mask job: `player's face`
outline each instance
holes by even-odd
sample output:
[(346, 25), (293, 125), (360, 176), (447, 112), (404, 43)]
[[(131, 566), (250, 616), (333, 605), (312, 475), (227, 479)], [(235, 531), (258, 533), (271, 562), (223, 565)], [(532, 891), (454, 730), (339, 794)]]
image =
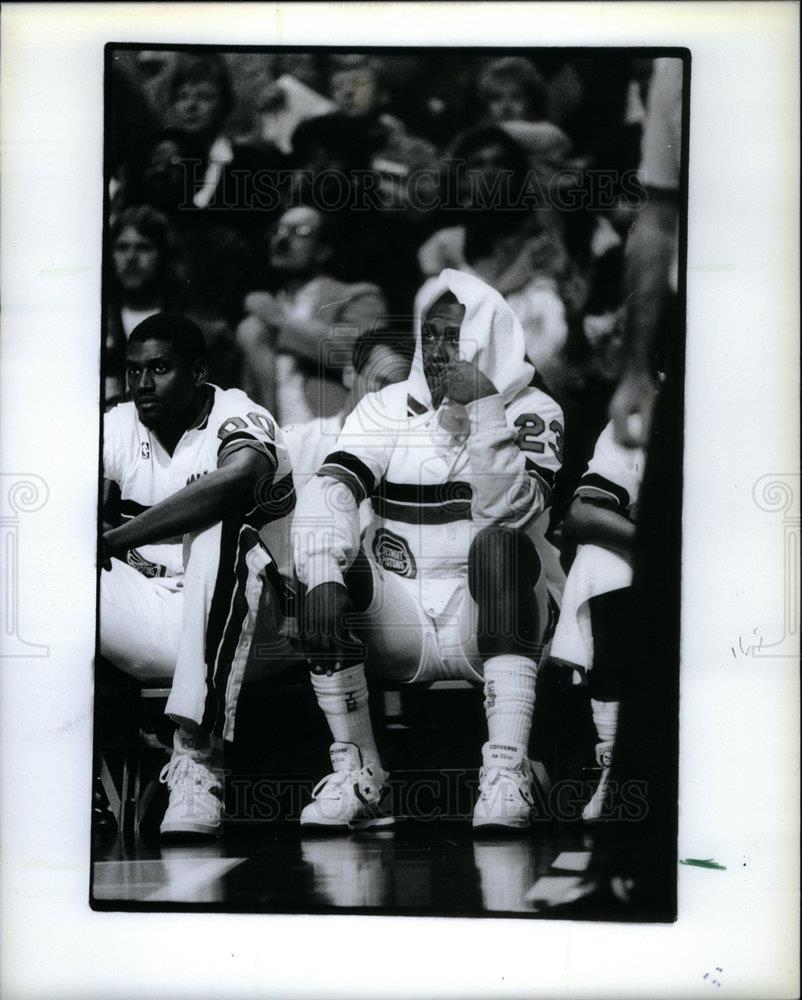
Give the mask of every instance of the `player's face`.
[(126, 361), (127, 385), (141, 422), (148, 428), (155, 428), (168, 423), (190, 408), (194, 402), (200, 382), (197, 367), (189, 364), (177, 355), (171, 345), (160, 340), (152, 339), (129, 344)]
[(369, 393), (379, 391), (389, 385), (403, 381), (408, 377), (410, 364), (408, 359), (388, 345), (377, 345), (371, 352), (362, 369), (355, 377), (356, 398), (359, 400)]
[(160, 264), (160, 253), (156, 245), (134, 228), (128, 225), (120, 234), (114, 245), (112, 253), (115, 276), (120, 286), (126, 291), (134, 292), (143, 290), (152, 285), (158, 276)]
[(445, 394), (447, 368), (451, 361), (458, 357), (460, 330), (465, 314), (465, 307), (460, 303), (441, 298), (434, 303), (423, 318), (421, 332), (423, 368), (434, 406), (438, 407)]
[(190, 134), (201, 135), (214, 131), (221, 123), (222, 105), (220, 94), (216, 85), (210, 81), (185, 82), (178, 90), (173, 106), (174, 123), (177, 127)]
[(321, 218), (314, 209), (306, 207), (297, 207), (285, 212), (275, 227), (270, 239), (270, 262), (272, 267), (283, 272), (293, 274), (303, 274), (312, 270), (322, 257)]

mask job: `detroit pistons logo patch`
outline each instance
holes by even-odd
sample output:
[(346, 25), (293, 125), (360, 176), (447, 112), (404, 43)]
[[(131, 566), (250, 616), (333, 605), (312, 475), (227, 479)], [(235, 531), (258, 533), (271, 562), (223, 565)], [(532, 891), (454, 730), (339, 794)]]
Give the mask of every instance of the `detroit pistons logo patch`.
[(403, 577), (412, 578), (416, 576), (416, 564), (409, 546), (406, 540), (384, 528), (376, 531), (373, 541), (373, 553), (378, 564), (384, 569), (395, 573)]

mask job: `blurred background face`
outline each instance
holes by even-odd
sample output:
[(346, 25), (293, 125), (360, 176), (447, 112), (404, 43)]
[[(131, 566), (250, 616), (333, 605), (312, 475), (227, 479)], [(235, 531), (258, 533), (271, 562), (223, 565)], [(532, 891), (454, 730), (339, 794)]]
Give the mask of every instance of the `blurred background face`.
[(485, 99), (488, 115), (492, 121), (498, 123), (515, 120), (525, 120), (529, 117), (530, 109), (529, 100), (519, 84), (512, 80), (497, 80), (489, 90)]
[(222, 123), (222, 102), (219, 90), (212, 81), (184, 82), (177, 91), (173, 105), (173, 122), (176, 127), (192, 135), (202, 135), (214, 132)]
[(331, 98), (341, 111), (350, 117), (360, 117), (371, 114), (377, 109), (379, 101), (378, 79), (375, 72), (367, 67), (338, 70), (331, 75), (329, 83)]
[(322, 238), (322, 222), (318, 213), (313, 209), (305, 207), (297, 207), (285, 212), (276, 225), (270, 238), (269, 247), (270, 265), (277, 270), (291, 274), (305, 274), (313, 271), (329, 257), (328, 249)]
[(465, 314), (465, 307), (453, 298), (443, 296), (432, 305), (422, 320), (421, 331), (423, 368), (434, 406), (438, 407), (445, 394), (446, 370), (451, 361), (458, 357), (460, 330)]
[(410, 359), (387, 345), (376, 345), (370, 353), (360, 372), (354, 374), (354, 388), (356, 399), (359, 400), (369, 393), (379, 391), (389, 385), (403, 381), (408, 377), (410, 366)]
[[(499, 143), (488, 143), (466, 154), (460, 187), (461, 203), (466, 207), (488, 207), (487, 200), (494, 190), (494, 181), (501, 172), (511, 170), (505, 148)], [(504, 186), (502, 181), (494, 197), (503, 197)], [(485, 201), (483, 202), (479, 193), (485, 191)]]
[(173, 139), (163, 139), (153, 147), (145, 165), (143, 173), (143, 187), (149, 202), (157, 206), (171, 206), (182, 199), (184, 183), (184, 158), (179, 143)]
[(161, 268), (161, 254), (156, 245), (131, 225), (122, 230), (114, 244), (112, 251), (112, 257), (114, 273), (119, 286), (126, 292), (140, 292), (152, 287), (157, 282)]

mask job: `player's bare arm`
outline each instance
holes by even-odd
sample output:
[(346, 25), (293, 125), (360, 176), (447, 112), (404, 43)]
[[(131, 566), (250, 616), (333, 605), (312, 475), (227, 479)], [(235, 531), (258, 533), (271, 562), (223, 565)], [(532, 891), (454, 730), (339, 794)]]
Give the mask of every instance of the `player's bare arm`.
[(131, 548), (160, 541), (207, 527), (221, 519), (233, 509), (241, 509), (248, 504), (253, 505), (258, 486), (273, 474), (273, 467), (268, 456), (252, 448), (241, 448), (223, 459), (220, 468), (189, 484), (177, 493), (152, 507), (123, 525), (105, 532), (103, 536), (105, 548), (110, 555), (120, 554)]
[(660, 317), (669, 293), (669, 273), (676, 244), (678, 205), (675, 198), (667, 194), (662, 197), (654, 196), (642, 209), (627, 244), (626, 255), (625, 286), (628, 291), (625, 354), (628, 360), (619, 385), (610, 404), (610, 416), (614, 422), (617, 440), (628, 447), (642, 447), (648, 438), (651, 415), (656, 394), (656, 384), (652, 372), (657, 332), (660, 328)]
[(594, 544), (610, 550), (627, 560), (631, 560), (636, 528), (634, 523), (616, 511), (575, 498), (570, 508), (565, 523), (565, 537), (573, 540), (578, 544)]

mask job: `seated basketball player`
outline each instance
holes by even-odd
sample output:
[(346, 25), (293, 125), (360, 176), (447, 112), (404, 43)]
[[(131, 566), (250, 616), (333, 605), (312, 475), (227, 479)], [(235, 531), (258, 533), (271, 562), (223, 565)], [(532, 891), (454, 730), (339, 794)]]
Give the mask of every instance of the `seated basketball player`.
[(104, 478), (118, 488), (121, 524), (104, 532), (100, 603), (100, 650), (118, 668), (140, 679), (171, 676), (172, 686), (165, 712), (177, 723), (172, 759), (160, 776), (170, 789), (169, 803), (161, 827), (162, 833), (216, 834), (220, 828), (223, 805), (220, 752), (221, 740), (233, 738), (236, 703), (244, 673), (260, 596), (282, 608), (285, 597), (278, 573), (289, 559), (289, 521), (295, 498), (289, 461), (280, 435), (270, 415), (238, 390), (223, 390), (208, 383), (203, 336), (195, 324), (183, 317), (160, 313), (145, 320), (132, 331), (127, 347), (126, 378), (132, 401), (121, 403), (106, 413), (103, 438)]
[[(562, 415), (557, 403), (531, 384), (534, 370), (525, 360), (525, 339), (519, 322), (499, 294), (475, 277), (447, 269), (440, 275), (422, 320), (409, 379), (365, 397), (350, 415), (332, 453), (302, 492), (293, 527), (296, 573), (306, 589), (301, 620), (313, 687), (335, 741), (330, 751), (334, 772), (320, 782), (300, 822), (353, 828), (393, 822), (385, 805), (388, 773), (382, 768), (369, 716), (365, 667), (394, 681), (429, 682), (439, 678), (466, 678), (484, 686), (489, 738), (483, 747), (479, 794), (472, 823), (524, 828), (530, 820), (532, 772), (527, 752), (548, 599), (537, 546), (523, 529), (548, 506), (554, 476), (561, 463)], [(358, 509), (365, 497), (372, 498), (374, 517), (361, 543)]]
[(617, 731), (619, 704), (616, 661), (623, 653), (637, 616), (632, 604), (632, 560), (637, 502), (645, 462), (643, 449), (623, 447), (616, 441), (612, 422), (599, 437), (591, 461), (576, 490), (565, 524), (565, 535), (580, 544), (567, 578), (560, 617), (551, 647), (551, 658), (571, 667), (580, 676), (587, 672), (593, 718), (597, 733), (596, 759), (602, 770), (599, 784), (583, 811), (583, 819), (593, 821), (609, 817), (608, 791), (610, 770)]

